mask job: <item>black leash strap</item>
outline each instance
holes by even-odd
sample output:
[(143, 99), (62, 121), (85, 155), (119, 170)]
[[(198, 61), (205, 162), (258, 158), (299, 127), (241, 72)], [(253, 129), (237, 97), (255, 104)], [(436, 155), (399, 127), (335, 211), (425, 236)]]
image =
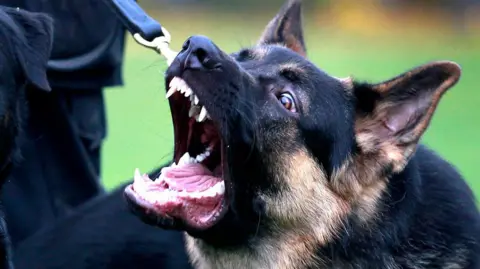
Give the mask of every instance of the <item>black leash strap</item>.
[[(177, 53), (173, 51), (169, 48), (170, 40), (170, 35), (167, 30), (162, 27), (160, 23), (156, 21), (146, 14), (144, 10), (137, 4), (135, 0), (103, 0), (106, 5), (115, 13), (119, 20), (126, 28), (134, 38), (137, 43), (148, 48), (153, 49), (166, 58), (168, 66), (173, 60)], [(119, 33), (116, 31), (111, 31), (110, 35), (105, 37), (105, 40), (92, 50), (86, 53), (77, 56), (64, 59), (50, 59), (48, 62), (48, 69), (63, 72), (71, 72), (85, 68), (93, 64), (111, 47)]]
[(115, 13), (119, 19), (125, 26), (130, 33), (139, 44), (156, 51), (167, 59), (167, 63), (169, 66), (175, 57), (176, 57), (177, 53), (171, 50), (169, 47), (171, 37), (167, 30), (157, 21), (148, 16), (144, 10), (137, 4), (135, 0), (103, 0)]
[(138, 33), (141, 37), (147, 41), (152, 41), (156, 38), (164, 35), (161, 24), (150, 17), (146, 13), (134, 0), (103, 0), (116, 14), (130, 33), (133, 35)]

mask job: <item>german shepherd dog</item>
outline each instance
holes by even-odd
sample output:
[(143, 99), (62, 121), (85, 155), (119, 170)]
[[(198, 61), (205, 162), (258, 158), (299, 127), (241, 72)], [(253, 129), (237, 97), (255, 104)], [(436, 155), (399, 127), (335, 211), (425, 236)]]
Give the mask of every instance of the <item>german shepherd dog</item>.
[[(52, 39), (53, 21), (46, 15), (0, 6), (0, 116), (0, 190), (8, 177), (12, 167), (20, 157), (20, 147), (19, 142), (23, 123), (27, 116), (25, 96), (27, 87), (50, 91), (50, 86), (47, 80), (46, 71), (46, 65), (50, 54)], [(10, 241), (4, 216), (0, 213), (0, 268), (12, 268)]]
[(347, 78), (336, 78), (319, 69), (307, 59), (302, 27), (301, 1), (288, 1), (268, 25), (256, 46), (231, 54), (225, 53), (205, 36), (193, 36), (186, 41), (177, 57), (166, 72), (167, 97), (171, 108), (175, 138), (174, 163), (153, 180), (137, 171), (134, 183), (125, 187), (125, 196), (133, 211), (145, 222), (168, 229), (185, 231), (186, 247), (192, 264), (198, 269), (217, 268), (412, 268), (480, 268), (480, 216), (472, 191), (453, 166), (419, 143), (433, 116), (440, 99), (460, 79), (461, 69), (454, 61), (436, 61), (412, 69), (389, 80), (374, 84)]

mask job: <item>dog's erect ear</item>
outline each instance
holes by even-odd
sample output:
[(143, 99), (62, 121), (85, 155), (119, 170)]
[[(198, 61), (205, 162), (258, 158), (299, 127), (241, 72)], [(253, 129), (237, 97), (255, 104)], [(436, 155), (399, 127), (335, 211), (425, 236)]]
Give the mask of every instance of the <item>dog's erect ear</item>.
[(258, 42), (258, 44), (281, 44), (287, 47), (303, 56), (306, 56), (306, 49), (303, 36), (302, 13), (302, 4), (300, 0), (287, 0), (279, 12), (268, 24)]
[(394, 167), (394, 172), (402, 169), (415, 149), (418, 142), (428, 126), (442, 95), (459, 80), (461, 73), (460, 66), (452, 62), (442, 61), (434, 62), (418, 67), (392, 79), (379, 84), (359, 84), (355, 83), (353, 88), (357, 103), (356, 107), (357, 113), (355, 128), (358, 145), (364, 153), (376, 153)]
[(23, 37), (19, 37), (14, 49), (20, 65), (24, 72), (25, 76), (29, 83), (38, 88), (46, 91), (50, 91), (50, 85), (48, 81), (46, 72), (48, 59), (49, 61), (53, 40), (53, 19), (47, 15), (42, 13), (30, 12), (18, 9), (6, 9), (7, 14), (9, 14), (15, 23), (17, 29)]

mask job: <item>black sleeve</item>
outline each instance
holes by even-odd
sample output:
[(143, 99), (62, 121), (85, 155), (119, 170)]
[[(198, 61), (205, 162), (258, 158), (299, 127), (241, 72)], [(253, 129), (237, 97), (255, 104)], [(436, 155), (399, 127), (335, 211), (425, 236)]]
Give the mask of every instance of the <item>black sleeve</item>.
[(49, 79), (53, 88), (101, 88), (107, 86), (116, 86), (123, 84), (121, 73), (123, 59), (125, 36), (125, 29), (115, 15), (103, 1), (97, 0), (51, 0), (47, 1), (29, 0), (0, 0), (0, 5), (23, 8), (29, 11), (48, 13), (54, 20), (54, 39), (49, 70)]

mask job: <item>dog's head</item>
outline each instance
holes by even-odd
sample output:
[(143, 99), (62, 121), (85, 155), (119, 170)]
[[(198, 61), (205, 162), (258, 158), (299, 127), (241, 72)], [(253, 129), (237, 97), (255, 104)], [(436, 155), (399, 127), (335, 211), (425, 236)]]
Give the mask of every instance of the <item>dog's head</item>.
[(310, 245), (324, 244), (332, 240), (341, 228), (343, 219), (353, 215), (364, 222), (375, 218), (376, 207), (391, 175), (401, 172), (408, 162), (431, 119), (441, 97), (459, 78), (461, 70), (457, 64), (450, 62), (434, 62), (413, 69), (387, 81), (371, 84), (330, 76), (307, 59), (301, 19), (301, 7), (299, 1), (289, 1), (267, 26), (257, 45), (232, 54), (225, 53), (206, 37), (194, 35), (185, 42), (181, 51), (166, 73), (167, 96), (171, 107), (175, 136), (174, 165), (164, 169), (159, 178), (153, 181), (137, 172), (134, 183), (126, 188), (126, 196), (137, 212), (147, 221), (164, 227), (185, 230), (201, 244), (229, 249), (235, 245), (248, 245), (258, 240), (281, 236), (288, 251), (307, 251)]
[(18, 148), (16, 143), (21, 125), (21, 121), (24, 116), (25, 112), (24, 94), (27, 87), (36, 88), (46, 91), (51, 90), (47, 79), (46, 68), (52, 46), (53, 28), (52, 19), (46, 15), (7, 7), (0, 7), (0, 39), (1, 43), (0, 50), (0, 173), (2, 174), (1, 183), (4, 179), (4, 170), (9, 166), (15, 153), (14, 151)]

